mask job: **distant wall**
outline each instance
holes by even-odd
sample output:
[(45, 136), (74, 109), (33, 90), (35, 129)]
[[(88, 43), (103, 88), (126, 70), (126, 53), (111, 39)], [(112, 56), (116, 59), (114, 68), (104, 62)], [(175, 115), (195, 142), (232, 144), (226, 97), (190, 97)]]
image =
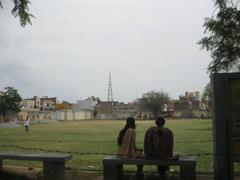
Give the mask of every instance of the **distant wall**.
[(27, 116), (31, 119), (29, 120), (84, 120), (91, 119), (93, 118), (93, 114), (92, 111), (86, 110), (57, 110), (53, 111), (23, 111), (18, 114), (18, 119), (20, 120), (24, 120), (28, 117)]
[(125, 119), (129, 117), (136, 117), (138, 113), (136, 112), (114, 112), (112, 116), (113, 119)]
[(196, 110), (176, 110), (173, 115), (174, 118), (208, 118), (212, 117), (212, 115), (210, 111)]
[(99, 113), (96, 115), (96, 119), (112, 119), (112, 115), (110, 114)]
[(24, 120), (28, 117), (27, 116), (29, 117), (30, 121), (33, 120), (53, 120), (55, 116), (55, 111), (21, 111), (23, 112), (19, 112), (18, 115), (18, 119), (23, 121)]
[(0, 115), (0, 123), (3, 122), (4, 122), (4, 120), (3, 116)]
[(84, 110), (59, 110), (55, 112), (55, 119), (58, 120), (88, 120), (93, 118), (93, 114), (92, 111)]

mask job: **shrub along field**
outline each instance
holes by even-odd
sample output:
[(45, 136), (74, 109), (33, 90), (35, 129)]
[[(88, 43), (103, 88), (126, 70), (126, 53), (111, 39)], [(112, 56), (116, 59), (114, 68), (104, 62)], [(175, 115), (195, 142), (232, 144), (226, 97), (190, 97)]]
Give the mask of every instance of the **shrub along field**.
[[(96, 171), (102, 170), (102, 158), (108, 154), (115, 154), (117, 150), (117, 145), (116, 141), (119, 131), (124, 125), (126, 121), (114, 120), (92, 120), (88, 121), (69, 121), (45, 123), (34, 123), (30, 124), (30, 132), (25, 132), (23, 126), (16, 128), (4, 128), (0, 129), (0, 151), (47, 152), (63, 152), (73, 154), (73, 159), (67, 162), (66, 167), (69, 169)], [(197, 161), (197, 172), (212, 172), (213, 167), (212, 146), (212, 125), (210, 120), (205, 120), (193, 119), (191, 120), (167, 120), (166, 127), (169, 127), (174, 132), (175, 144), (174, 151), (181, 154), (192, 155), (196, 155)], [(139, 148), (143, 148), (144, 135), (147, 128), (154, 125), (154, 121), (137, 121), (137, 137), (136, 141)], [(5, 164), (10, 164), (26, 166), (34, 166), (41, 167), (41, 163), (28, 161), (13, 161), (7, 160)], [(144, 167), (148, 171), (155, 170), (155, 167)], [(136, 167), (126, 167), (131, 169)]]

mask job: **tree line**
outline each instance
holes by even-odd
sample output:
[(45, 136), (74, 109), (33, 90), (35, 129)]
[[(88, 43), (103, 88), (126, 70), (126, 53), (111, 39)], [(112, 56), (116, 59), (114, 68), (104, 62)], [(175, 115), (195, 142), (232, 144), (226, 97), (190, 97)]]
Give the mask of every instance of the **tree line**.
[[(146, 93), (145, 92), (139, 100), (140, 109), (143, 111), (150, 112), (156, 117), (160, 115), (164, 110), (164, 106), (169, 104), (171, 100), (171, 99), (168, 93), (161, 90), (162, 91), (150, 91)], [(21, 105), (22, 99), (19, 93), (18, 94), (18, 90), (12, 87), (6, 87), (5, 86), (4, 91), (0, 91), (0, 114), (4, 119), (8, 111), (17, 112), (21, 111)], [(206, 85), (206, 86), (203, 93), (203, 101), (207, 103), (209, 103), (208, 104), (210, 108), (211, 104), (212, 91), (210, 87), (210, 83)], [(96, 100), (99, 104), (101, 100), (98, 98), (96, 98), (93, 96), (90, 97), (86, 99)]]
[(5, 86), (4, 91), (0, 91), (0, 115), (2, 115), (5, 120), (6, 113), (9, 111), (17, 112), (21, 111), (21, 105), (22, 99), (18, 92), (15, 88), (11, 87), (6, 87)]

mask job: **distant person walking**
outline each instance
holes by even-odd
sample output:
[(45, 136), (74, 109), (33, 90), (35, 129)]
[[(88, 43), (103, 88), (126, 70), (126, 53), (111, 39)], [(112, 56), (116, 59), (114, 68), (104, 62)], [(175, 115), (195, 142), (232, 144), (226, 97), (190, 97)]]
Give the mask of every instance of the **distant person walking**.
[[(136, 129), (135, 120), (133, 117), (129, 117), (126, 121), (126, 125), (124, 127), (120, 132), (117, 140), (119, 148), (118, 149), (117, 156), (121, 158), (141, 158), (143, 157), (142, 150), (138, 149), (136, 146), (136, 132), (135, 127)], [(144, 177), (143, 170), (143, 166), (141, 165), (137, 165), (137, 168), (136, 179), (143, 179)]]
[[(144, 153), (147, 159), (157, 159), (168, 160), (173, 158), (174, 137), (173, 132), (169, 129), (164, 127), (165, 123), (165, 119), (161, 117), (158, 117), (155, 121), (156, 126), (151, 127), (147, 130), (145, 134), (144, 145)], [(169, 168), (168, 166), (158, 166), (158, 172), (160, 176), (161, 179), (166, 179), (166, 171), (170, 169)]]
[(27, 116), (26, 120), (24, 122), (25, 132), (28, 132), (29, 130), (29, 116)]

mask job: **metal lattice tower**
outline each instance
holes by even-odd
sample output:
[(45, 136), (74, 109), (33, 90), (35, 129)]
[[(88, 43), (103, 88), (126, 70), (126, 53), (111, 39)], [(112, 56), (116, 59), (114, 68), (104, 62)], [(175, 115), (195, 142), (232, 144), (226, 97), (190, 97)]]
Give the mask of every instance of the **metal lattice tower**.
[(111, 76), (111, 72), (109, 72), (109, 77), (108, 90), (108, 102), (113, 102), (113, 96), (112, 89)]

